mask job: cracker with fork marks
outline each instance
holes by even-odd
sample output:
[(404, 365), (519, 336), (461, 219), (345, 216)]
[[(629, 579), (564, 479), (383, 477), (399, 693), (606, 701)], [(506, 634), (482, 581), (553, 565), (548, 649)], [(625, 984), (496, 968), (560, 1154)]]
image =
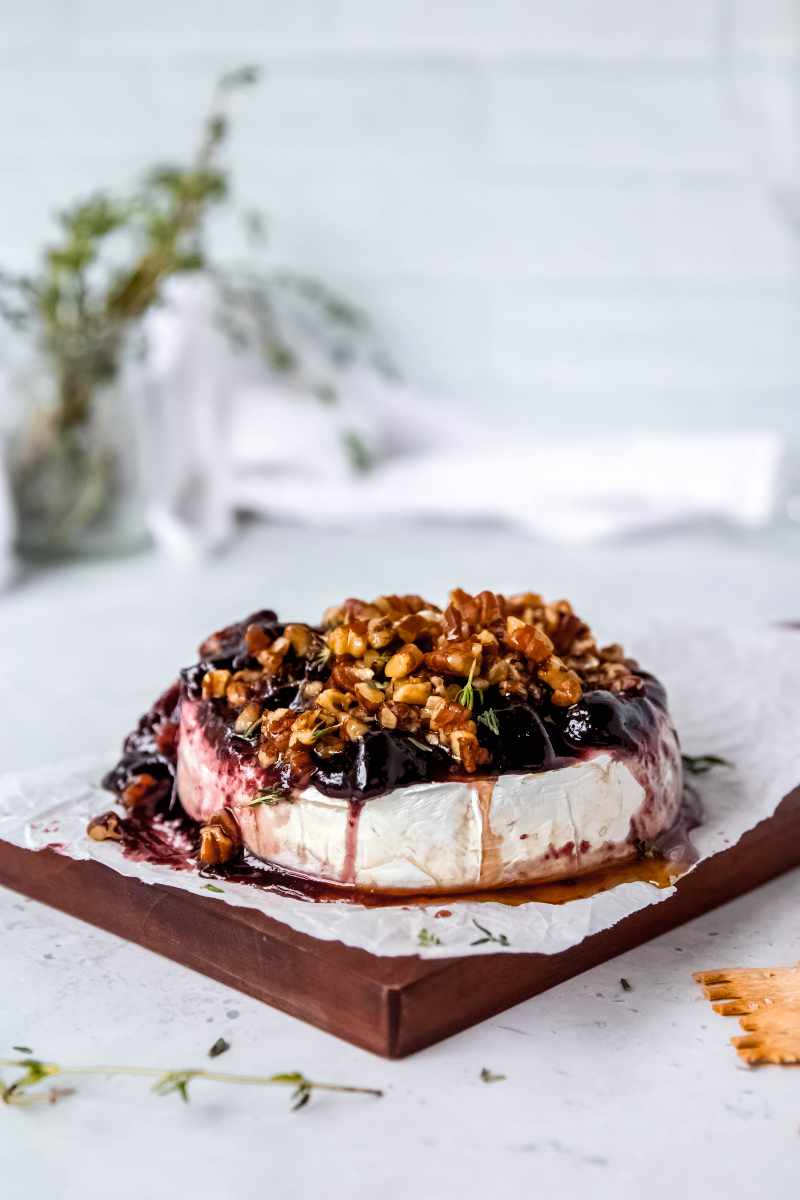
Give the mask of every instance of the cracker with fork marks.
[(800, 963), (792, 967), (776, 968), (741, 968), (698, 972), (693, 977), (703, 988), (704, 994), (716, 1012), (724, 1016), (737, 1016), (744, 1035), (730, 1039), (741, 1058), (750, 1065), (769, 1064), (800, 1064)]

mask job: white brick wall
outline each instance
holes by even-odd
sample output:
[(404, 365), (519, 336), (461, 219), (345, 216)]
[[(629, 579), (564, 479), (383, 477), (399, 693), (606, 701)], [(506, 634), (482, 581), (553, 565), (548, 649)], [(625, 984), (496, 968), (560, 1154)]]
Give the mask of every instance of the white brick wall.
[[(269, 211), (277, 256), (325, 277), (368, 307), (407, 373), (516, 422), (590, 428), (636, 420), (654, 427), (765, 422), (793, 431), (800, 383), (800, 289), (798, 243), (769, 194), (759, 152), (768, 141), (794, 162), (794, 108), (800, 101), (800, 0), (452, 0), (136, 0), (0, 0), (0, 262), (23, 268), (46, 232), (49, 213), (71, 197), (103, 184), (121, 184), (147, 162), (174, 154), (190, 143), (214, 77), (226, 67), (256, 60), (267, 67), (265, 83), (240, 103), (231, 155), (241, 201)], [(761, 97), (769, 94), (776, 117), (768, 127), (759, 120)], [(220, 223), (218, 239), (228, 245), (228, 225)]]

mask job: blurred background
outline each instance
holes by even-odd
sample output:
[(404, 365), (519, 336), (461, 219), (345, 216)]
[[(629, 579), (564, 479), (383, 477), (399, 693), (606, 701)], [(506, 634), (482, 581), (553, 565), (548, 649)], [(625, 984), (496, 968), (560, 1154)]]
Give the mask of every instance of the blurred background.
[[(800, 345), (797, 238), (773, 190), (780, 177), (779, 155), (796, 162), (800, 11), (794, 0), (609, 0), (601, 8), (587, 0), (552, 3), (369, 3), (364, 0), (179, 0), (129, 5), (98, 0), (32, 0), (4, 8), (0, 41), (2, 227), (0, 263), (29, 271), (59, 208), (97, 188), (121, 189), (150, 164), (179, 157), (191, 148), (214, 81), (226, 70), (251, 61), (265, 67), (261, 86), (238, 101), (227, 154), (237, 201), (267, 211), (274, 258), (322, 278), (366, 310), (406, 376), (441, 390), (467, 409), (534, 429), (604, 431), (634, 424), (653, 429), (769, 426), (790, 433), (796, 421)], [(237, 253), (231, 215), (215, 213), (214, 244), (221, 257)]]
[[(598, 542), (596, 577), (605, 577), (622, 541), (653, 557), (676, 534), (714, 536), (726, 554), (747, 546), (749, 579), (771, 546), (793, 547), (800, 513), (797, 415), (800, 386), (800, 6), (793, 0), (561, 0), (557, 3), (367, 3), (363, 0), (173, 1), (31, 0), (5, 8), (0, 26), (0, 284), (0, 432), (6, 452), (0, 482), (0, 575), (11, 585), (42, 578), (24, 563), (117, 556), (157, 543), (168, 556), (201, 564), (247, 539), (279, 556), (323, 544), (313, 530), (375, 540), (388, 521), (408, 574), (414, 544), (427, 545), (417, 571), (474, 566), (474, 532), (505, 561), (561, 562), (565, 546)], [(370, 589), (375, 561), (344, 559), (345, 591)], [(96, 576), (104, 589), (123, 575), (119, 564)]]

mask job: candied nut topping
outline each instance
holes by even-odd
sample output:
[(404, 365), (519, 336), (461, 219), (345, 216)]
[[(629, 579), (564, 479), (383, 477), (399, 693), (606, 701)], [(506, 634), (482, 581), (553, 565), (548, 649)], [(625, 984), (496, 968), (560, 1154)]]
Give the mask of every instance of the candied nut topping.
[[(285, 781), (301, 782), (319, 761), (338, 755), (370, 733), (388, 731), (413, 737), (418, 748), (442, 751), (452, 759), (454, 770), (470, 773), (492, 766), (490, 730), (497, 725), (490, 708), (522, 703), (546, 713), (570, 708), (590, 689), (635, 694), (644, 687), (636, 665), (617, 644), (599, 647), (592, 633), (565, 599), (550, 603), (531, 592), (508, 596), (484, 590), (475, 596), (456, 588), (443, 610), (417, 595), (386, 595), (369, 602), (353, 597), (327, 610), (319, 628), (299, 623), (281, 625), (272, 613), (258, 614), (211, 637), (200, 649), (206, 656), (198, 694), (225, 712), (235, 734), (250, 741), (262, 768), (279, 768)], [(236, 851), (236, 837), (215, 817), (203, 831), (202, 861), (218, 862)]]
[(87, 833), (89, 837), (96, 841), (113, 840), (122, 841), (122, 832), (119, 816), (111, 810), (90, 821), (87, 827)]
[(201, 827), (199, 858), (201, 865), (218, 865), (229, 861), (237, 855), (242, 845), (241, 833), (236, 819), (228, 809), (222, 809), (212, 815), (208, 822)]

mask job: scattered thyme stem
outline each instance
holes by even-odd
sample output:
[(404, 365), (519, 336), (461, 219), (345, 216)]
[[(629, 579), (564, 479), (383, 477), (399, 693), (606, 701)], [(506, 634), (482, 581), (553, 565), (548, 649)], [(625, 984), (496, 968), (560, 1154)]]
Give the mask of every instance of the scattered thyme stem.
[[(58, 1075), (124, 1075), (160, 1079), (168, 1075), (179, 1075), (225, 1083), (264, 1086), (297, 1086), (301, 1084), (311, 1090), (370, 1095), (382, 1098), (383, 1091), (378, 1089), (309, 1080), (296, 1074), (262, 1076), (210, 1071), (205, 1069), (141, 1067), (112, 1065), (100, 1066), (71, 1067), (49, 1062), (42, 1062), (43, 1074), (39, 1082), (52, 1079)], [(0, 1059), (0, 1067), (10, 1067), (25, 1068), (28, 1064), (23, 1060)]]

